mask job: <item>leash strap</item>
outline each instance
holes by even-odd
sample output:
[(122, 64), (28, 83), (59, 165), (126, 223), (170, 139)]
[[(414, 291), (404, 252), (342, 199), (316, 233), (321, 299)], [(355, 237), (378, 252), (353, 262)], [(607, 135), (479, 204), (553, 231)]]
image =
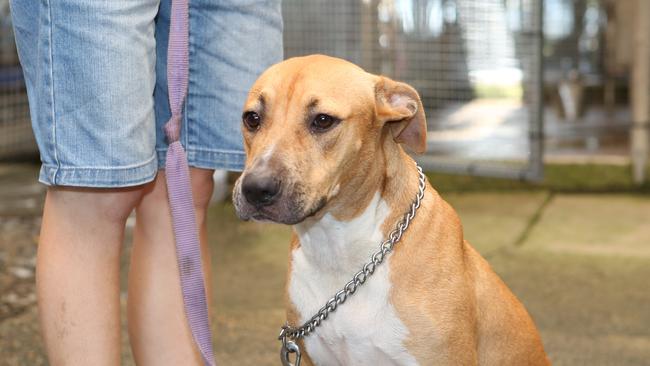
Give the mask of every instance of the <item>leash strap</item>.
[(200, 351), (205, 365), (211, 366), (215, 365), (203, 272), (198, 231), (194, 209), (187, 158), (184, 150), (179, 140), (183, 105), (187, 94), (189, 65), (188, 36), (189, 29), (188, 0), (172, 0), (171, 18), (168, 49), (167, 72), (171, 117), (164, 127), (169, 144), (165, 164), (167, 187), (176, 244), (176, 251), (185, 311), (192, 335)]

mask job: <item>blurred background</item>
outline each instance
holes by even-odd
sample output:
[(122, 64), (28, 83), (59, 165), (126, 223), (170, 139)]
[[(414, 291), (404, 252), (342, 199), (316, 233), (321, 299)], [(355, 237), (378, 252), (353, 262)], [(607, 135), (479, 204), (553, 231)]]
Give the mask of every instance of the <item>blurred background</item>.
[[(285, 57), (321, 53), (345, 58), (374, 73), (380, 73), (411, 84), (420, 92), (428, 118), (428, 152), (417, 158), (426, 169), (431, 183), (459, 211), (468, 240), (484, 255), (529, 310), (540, 329), (548, 354), (555, 365), (649, 365), (650, 359), (650, 186), (648, 179), (650, 108), (650, 0), (283, 0)], [(38, 153), (31, 131), (25, 88), (14, 45), (8, 0), (0, 0), (0, 365), (47, 365), (38, 332), (34, 284), (34, 266), (44, 187), (37, 183)], [(279, 347), (276, 336), (284, 321), (283, 292), (290, 229), (285, 226), (239, 222), (228, 199), (233, 176), (220, 171), (214, 175), (219, 184), (210, 213), (210, 236), (215, 276), (213, 310), (217, 355), (222, 364), (276, 365)], [(125, 332), (123, 365), (133, 364)], [(123, 266), (126, 275), (131, 240), (127, 236)]]

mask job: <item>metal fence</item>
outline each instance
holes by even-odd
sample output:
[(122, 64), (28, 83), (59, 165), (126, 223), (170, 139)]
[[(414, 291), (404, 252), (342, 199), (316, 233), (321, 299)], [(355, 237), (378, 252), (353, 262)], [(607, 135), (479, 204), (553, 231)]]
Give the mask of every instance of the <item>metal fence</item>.
[(374, 73), (380, 73), (411, 84), (419, 91), (427, 113), (429, 134), (427, 154), (419, 159), (427, 168), (449, 172), (532, 179), (541, 177), (542, 155), (541, 129), (542, 125), (542, 0), (283, 0), (283, 9), (285, 24), (285, 57), (316, 53), (322, 53), (347, 59)]
[(9, 158), (22, 157), (29, 155), (36, 155), (37, 150), (30, 124), (28, 102), (22, 72), (18, 61), (10, 19), (9, 6), (8, 1), (0, 0), (0, 159), (4, 160)]
[[(420, 92), (428, 117), (428, 153), (419, 159), (426, 168), (450, 172), (532, 179), (541, 177), (542, 147), (541, 139), (542, 111), (542, 0), (283, 0), (283, 9), (285, 24), (285, 57), (315, 53), (322, 53), (347, 59), (374, 73), (380, 73), (411, 84)], [(29, 121), (27, 98), (14, 47), (7, 1), (0, 0), (0, 159), (36, 151)]]

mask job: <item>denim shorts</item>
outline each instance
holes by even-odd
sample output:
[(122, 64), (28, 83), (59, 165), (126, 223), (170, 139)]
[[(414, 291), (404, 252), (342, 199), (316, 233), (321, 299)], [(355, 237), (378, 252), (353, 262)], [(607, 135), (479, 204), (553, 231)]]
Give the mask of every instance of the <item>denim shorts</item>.
[[(42, 163), (39, 181), (49, 185), (96, 187), (126, 187), (150, 182), (164, 165), (167, 144), (162, 127), (170, 116), (166, 76), (167, 47), (171, 0), (12, 0), (11, 5), (16, 41), (27, 87), (33, 128), (39, 147)], [(186, 150), (190, 166), (209, 169), (242, 170), (244, 158), (240, 128), (241, 110), (248, 90), (259, 74), (272, 64), (282, 60), (282, 24), (280, 0), (190, 0), (189, 84), (180, 139)]]

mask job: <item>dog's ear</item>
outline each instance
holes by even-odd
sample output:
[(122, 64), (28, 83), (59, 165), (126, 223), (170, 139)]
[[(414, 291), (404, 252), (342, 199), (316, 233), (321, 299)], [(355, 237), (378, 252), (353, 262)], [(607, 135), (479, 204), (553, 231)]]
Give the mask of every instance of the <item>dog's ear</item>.
[(415, 153), (420, 154), (425, 152), (427, 146), (426, 135), (427, 131), (426, 120), (422, 103), (416, 90), (407, 84), (395, 81), (383, 76), (379, 76), (375, 86), (376, 111), (378, 120), (385, 126), (389, 128), (394, 140), (399, 143), (402, 143)]

